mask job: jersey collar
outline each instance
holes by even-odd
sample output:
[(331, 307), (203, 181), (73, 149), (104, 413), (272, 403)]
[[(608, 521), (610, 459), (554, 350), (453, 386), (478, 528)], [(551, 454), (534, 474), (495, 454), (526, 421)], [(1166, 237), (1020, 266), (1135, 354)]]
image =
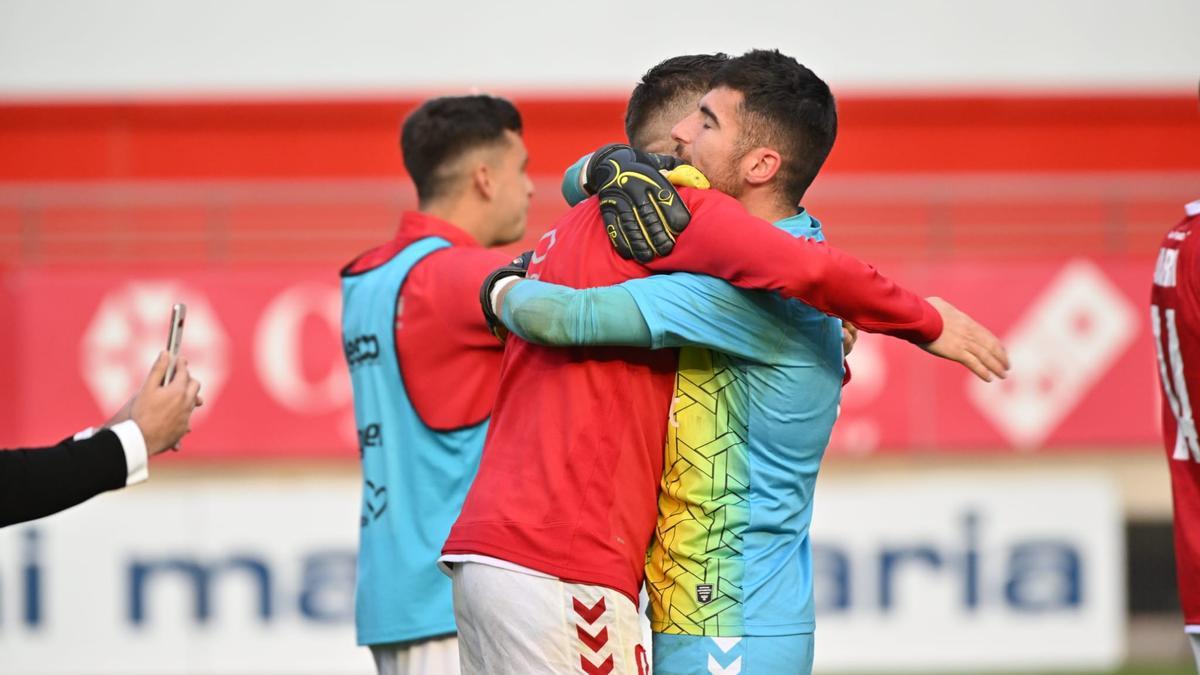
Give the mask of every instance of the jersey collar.
[(786, 231), (795, 236), (805, 236), (818, 239), (822, 238), (821, 225), (819, 221), (811, 216), (803, 207), (795, 215), (776, 221), (775, 226)]

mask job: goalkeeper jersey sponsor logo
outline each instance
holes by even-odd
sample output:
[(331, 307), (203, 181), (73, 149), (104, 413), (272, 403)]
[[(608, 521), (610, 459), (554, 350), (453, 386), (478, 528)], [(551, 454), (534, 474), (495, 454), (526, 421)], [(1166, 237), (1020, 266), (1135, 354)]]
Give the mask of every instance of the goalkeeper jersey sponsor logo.
[(652, 626), (656, 632), (701, 635), (722, 635), (722, 629), (739, 631), (743, 616), (742, 594), (743, 584), (742, 534), (748, 525), (749, 464), (746, 454), (746, 406), (742, 381), (723, 355), (702, 349), (684, 348), (681, 353), (667, 441), (659, 504), (659, 520), (647, 567)]

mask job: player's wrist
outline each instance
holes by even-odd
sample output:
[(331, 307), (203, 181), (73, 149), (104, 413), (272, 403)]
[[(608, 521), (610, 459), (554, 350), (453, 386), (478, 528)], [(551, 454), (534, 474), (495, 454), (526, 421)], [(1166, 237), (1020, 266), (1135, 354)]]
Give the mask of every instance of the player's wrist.
[(489, 329), (502, 343), (507, 338), (507, 331), (499, 317), (499, 301), (509, 285), (525, 277), (533, 256), (533, 251), (526, 251), (508, 264), (490, 273), (485, 279), (480, 290), (480, 301), (483, 314)]
[[(920, 325), (916, 326), (914, 330), (917, 334), (913, 342), (920, 346), (928, 345), (938, 340), (943, 335), (945, 324), (942, 313), (930, 302), (930, 298), (920, 298), (923, 305), (924, 315)], [(933, 297), (932, 299), (939, 300), (939, 298)]]
[(497, 316), (502, 316), (503, 308), (503, 300), (513, 285), (523, 280), (523, 277), (514, 275), (501, 278), (494, 284), (490, 293), (490, 302), (493, 313)]
[(586, 194), (592, 195), (595, 194), (589, 191), (587, 178), (590, 165), (596, 153), (592, 152), (585, 155), (580, 166), (577, 178), (579, 188)]

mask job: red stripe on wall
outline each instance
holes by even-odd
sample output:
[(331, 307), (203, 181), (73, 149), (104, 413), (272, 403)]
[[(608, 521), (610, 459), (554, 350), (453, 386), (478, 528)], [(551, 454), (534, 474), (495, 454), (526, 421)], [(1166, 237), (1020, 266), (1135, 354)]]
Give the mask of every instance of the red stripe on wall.
[(923, 99), (873, 98), (844, 101), (840, 108), (841, 135), (827, 169), (832, 170), (898, 172), (921, 171), (1057, 171), (1190, 170), (1200, 167), (1200, 155), (1189, 150), (1200, 145), (1200, 102), (1194, 97), (1127, 97), (1099, 96), (1091, 98), (1022, 98), (986, 97)]
[[(123, 180), (201, 178), (349, 178), (403, 175), (397, 142), (400, 120), (420, 101), (397, 99), (348, 101), (43, 104), (8, 104), (0, 107), (0, 181)], [(1200, 154), (1190, 150), (1200, 146), (1200, 106), (1191, 96), (1000, 97), (872, 97), (859, 95), (840, 99), (840, 137), (826, 170), (836, 172), (1115, 171), (1200, 170)], [(556, 174), (585, 151), (622, 137), (623, 99), (606, 98), (516, 99), (524, 117), (533, 174)]]

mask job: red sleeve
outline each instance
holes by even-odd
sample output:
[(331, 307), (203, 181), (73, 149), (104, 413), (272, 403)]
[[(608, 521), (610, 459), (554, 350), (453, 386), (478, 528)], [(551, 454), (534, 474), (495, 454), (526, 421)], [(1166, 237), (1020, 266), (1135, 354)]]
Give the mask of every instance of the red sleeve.
[(415, 267), (409, 280), (428, 303), (430, 310), (436, 313), (442, 328), (457, 344), (464, 346), (480, 346), (500, 350), (502, 346), (490, 331), (482, 312), (479, 299), (480, 287), (489, 274), (512, 260), (511, 254), (495, 250), (470, 247), (454, 247), (433, 253)]
[(452, 247), (431, 254), (412, 269), (401, 293), (402, 304), (397, 314), (396, 343), (401, 372), (406, 390), (415, 409), (427, 426), (439, 430), (451, 430), (479, 424), (490, 415), (498, 386), (502, 346), (488, 329), (479, 304), (479, 289), (487, 274), (511, 260), (511, 256), (498, 251), (471, 247)]
[(773, 290), (800, 300), (826, 313), (840, 317), (869, 332), (883, 333), (919, 344), (936, 340), (942, 332), (942, 318), (928, 302), (882, 275), (872, 266), (829, 245), (801, 237), (795, 237), (765, 221), (749, 215), (737, 200), (718, 192), (684, 189), (680, 192), (691, 209), (692, 218), (671, 255), (651, 262), (646, 266), (658, 272), (681, 271), (706, 274), (722, 278), (739, 287), (760, 290)]

